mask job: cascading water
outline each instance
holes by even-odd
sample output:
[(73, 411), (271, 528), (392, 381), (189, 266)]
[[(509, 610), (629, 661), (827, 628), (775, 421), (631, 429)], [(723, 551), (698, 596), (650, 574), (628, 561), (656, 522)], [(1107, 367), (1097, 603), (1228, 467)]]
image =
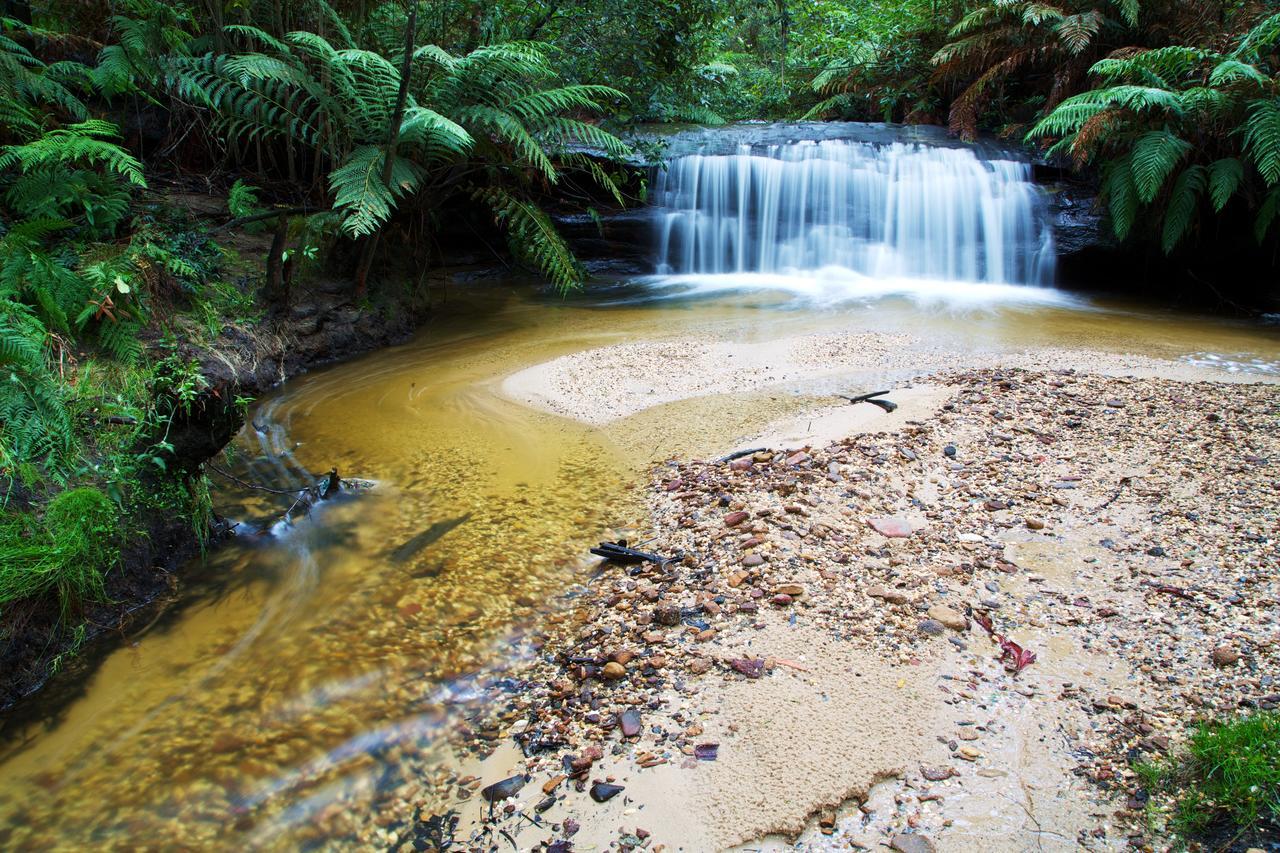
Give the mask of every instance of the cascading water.
[(981, 159), (970, 149), (898, 143), (880, 145), (843, 139), (761, 146), (741, 145), (735, 154), (692, 154), (675, 158), (655, 179), (657, 218), (657, 271), (660, 275), (849, 273), (856, 277), (1045, 286), (1053, 284), (1055, 252), (1048, 213), (1026, 163), (1008, 159)]

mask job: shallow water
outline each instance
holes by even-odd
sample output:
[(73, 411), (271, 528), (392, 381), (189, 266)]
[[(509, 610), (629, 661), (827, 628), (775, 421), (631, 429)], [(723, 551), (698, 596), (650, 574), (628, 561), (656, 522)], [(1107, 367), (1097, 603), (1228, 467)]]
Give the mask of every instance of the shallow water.
[[(414, 342), (294, 380), (257, 404), (230, 466), (242, 477), (282, 488), (328, 468), (376, 482), (376, 488), (282, 522), (290, 500), (220, 485), (220, 511), (245, 522), (243, 535), (185, 572), (182, 598), (167, 614), (110, 652), (88, 676), (65, 680), (5, 727), (0, 773), (0, 844), (9, 849), (69, 849), (86, 845), (292, 848), (307, 840), (342, 843), (373, 802), (406, 788), (406, 778), (447, 763), (443, 744), (469, 723), (468, 706), (486, 701), (480, 689), (511, 657), (534, 653), (529, 634), (538, 617), (590, 579), (589, 544), (641, 520), (638, 484), (648, 463), (676, 453), (711, 453), (794, 409), (811, 389), (794, 382), (753, 394), (680, 401), (596, 429), (522, 407), (499, 394), (501, 379), (525, 367), (581, 349), (628, 341), (692, 335), (754, 341), (810, 332), (855, 331), (903, 332), (956, 353), (1058, 345), (1222, 364), (1265, 375), (1280, 366), (1280, 329), (1051, 293), (974, 293), (910, 282), (813, 298), (821, 284), (783, 278), (600, 283), (565, 302), (515, 282), (457, 288)], [(898, 378), (861, 376), (858, 383)]]

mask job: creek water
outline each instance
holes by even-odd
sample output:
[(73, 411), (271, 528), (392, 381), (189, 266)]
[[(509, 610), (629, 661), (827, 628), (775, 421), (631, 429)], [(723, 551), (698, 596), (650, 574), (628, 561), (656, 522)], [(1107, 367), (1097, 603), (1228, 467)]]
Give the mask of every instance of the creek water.
[[(588, 545), (644, 523), (646, 467), (676, 454), (709, 454), (812, 402), (823, 390), (796, 378), (761, 389), (670, 402), (597, 427), (527, 408), (503, 395), (503, 379), (523, 368), (584, 349), (642, 340), (688, 338), (762, 342), (797, 333), (903, 332), (932, 353), (1000, 352), (1047, 345), (1153, 356), (1261, 374), (1280, 372), (1280, 338), (1273, 327), (1180, 314), (1149, 306), (1103, 302), (995, 274), (968, 283), (913, 277), (911, 268), (798, 271), (783, 263), (709, 275), (706, 269), (634, 281), (600, 280), (568, 300), (511, 279), (456, 286), (414, 341), (290, 381), (255, 405), (229, 465), (242, 478), (286, 489), (332, 467), (375, 486), (286, 519), (291, 500), (219, 482), (216, 505), (223, 514), (242, 521), (241, 534), (185, 570), (179, 599), (148, 626), (134, 630), (79, 673), (70, 674), (5, 725), (0, 752), (0, 844), (9, 849), (69, 849), (86, 847), (292, 848), (349, 844), (363, 819), (386, 797), (421, 796), (418, 777), (451, 772), (453, 741), (498, 740), (499, 731), (472, 732), (472, 710), (502, 693), (509, 663), (535, 653), (538, 620), (584, 589), (593, 574)], [(900, 380), (920, 371), (907, 359), (893, 371), (831, 378), (829, 390)]]

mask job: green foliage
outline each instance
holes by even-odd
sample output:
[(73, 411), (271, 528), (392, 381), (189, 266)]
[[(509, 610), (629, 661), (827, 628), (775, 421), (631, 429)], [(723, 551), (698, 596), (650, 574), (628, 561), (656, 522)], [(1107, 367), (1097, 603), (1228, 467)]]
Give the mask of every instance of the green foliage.
[(1265, 239), (1276, 214), (1273, 189), (1280, 184), (1280, 84), (1275, 77), (1280, 63), (1275, 47), (1280, 27), (1280, 14), (1262, 20), (1240, 37), (1234, 49), (1225, 53), (1185, 46), (1132, 51), (1097, 62), (1090, 71), (1102, 85), (1066, 99), (1033, 127), (1027, 138), (1059, 137), (1050, 152), (1069, 154), (1079, 166), (1102, 159), (1106, 164), (1103, 190), (1109, 202), (1115, 234), (1124, 239), (1145, 208), (1166, 252), (1172, 252), (1196, 232), (1197, 221), (1210, 211), (1219, 215), (1237, 198), (1242, 208), (1252, 211), (1259, 240)]
[(1238, 838), (1252, 831), (1280, 830), (1280, 712), (1258, 712), (1249, 716), (1231, 720), (1202, 723), (1195, 729), (1181, 754), (1163, 762), (1137, 765), (1138, 775), (1150, 792), (1168, 796), (1171, 828), (1185, 838), (1195, 838), (1211, 831), (1222, 831)]
[[(578, 265), (561, 263), (563, 243), (543, 216), (535, 229), (525, 214), (540, 189), (559, 183), (566, 166), (621, 198), (617, 186), (597, 164), (584, 162), (577, 148), (595, 148), (603, 158), (625, 157), (628, 149), (618, 138), (578, 116), (600, 112), (605, 102), (622, 98), (621, 93), (603, 86), (560, 83), (541, 44), (522, 42), (484, 46), (457, 56), (434, 44), (417, 47), (413, 53), (405, 109), (397, 126), (390, 126), (401, 83), (401, 55), (384, 55), (346, 43), (334, 44), (315, 32), (290, 32), (280, 38), (244, 25), (233, 30), (263, 51), (172, 58), (168, 83), (176, 96), (210, 111), (218, 127), (234, 142), (247, 143), (265, 139), (298, 140), (313, 148), (313, 156), (328, 164), (328, 185), (344, 234), (355, 239), (376, 234), (406, 204), (431, 210), (459, 192), (479, 201), (504, 200), (491, 209), (498, 224), (525, 223), (520, 241), (537, 243), (520, 253), (562, 289), (581, 282)], [(462, 176), (480, 170), (483, 182)], [(501, 192), (472, 192), (477, 185)], [(505, 200), (519, 198), (516, 209)]]
[(80, 602), (102, 599), (104, 593), (104, 573), (114, 565), (119, 555), (118, 524), (119, 508), (98, 490), (86, 486), (61, 492), (49, 502), (41, 521), (16, 513), (0, 516), (0, 610), (17, 601), (55, 595), (64, 616)]

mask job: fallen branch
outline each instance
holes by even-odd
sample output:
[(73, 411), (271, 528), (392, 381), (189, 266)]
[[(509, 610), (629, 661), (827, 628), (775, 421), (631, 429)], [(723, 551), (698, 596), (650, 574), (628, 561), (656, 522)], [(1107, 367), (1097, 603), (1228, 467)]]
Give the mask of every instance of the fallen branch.
[(846, 400), (851, 404), (866, 402), (877, 406), (881, 408), (887, 413), (892, 413), (898, 406), (893, 402), (886, 400), (875, 399), (891, 392), (888, 390), (884, 390), (856, 396), (850, 396), (836, 393), (836, 396)]

